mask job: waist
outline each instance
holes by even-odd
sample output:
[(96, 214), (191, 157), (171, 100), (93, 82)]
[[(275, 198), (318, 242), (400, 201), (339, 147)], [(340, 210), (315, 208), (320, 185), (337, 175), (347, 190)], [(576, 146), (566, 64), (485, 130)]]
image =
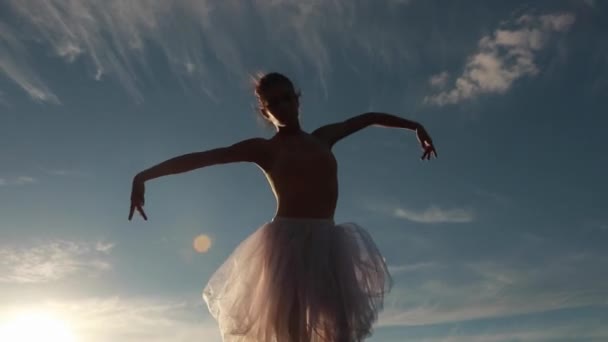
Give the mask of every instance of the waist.
[(327, 224), (334, 224), (334, 220), (333, 217), (321, 218), (296, 217), (284, 216), (275, 216), (272, 220), (272, 222), (298, 223), (304, 223)]

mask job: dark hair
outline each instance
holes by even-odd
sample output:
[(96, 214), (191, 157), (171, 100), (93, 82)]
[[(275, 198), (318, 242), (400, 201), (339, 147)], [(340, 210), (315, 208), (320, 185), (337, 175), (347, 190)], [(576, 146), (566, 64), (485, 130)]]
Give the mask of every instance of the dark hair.
[(289, 86), (295, 93), (298, 98), (299, 98), (301, 94), (299, 90), (297, 92), (291, 80), (286, 76), (280, 73), (276, 72), (271, 72), (266, 74), (258, 74), (258, 76), (254, 78), (255, 90), (255, 94), (258, 100), (258, 108), (259, 112), (265, 120), (267, 120), (264, 114), (264, 106), (263, 99), (265, 91), (271, 87), (280, 84), (285, 84)]

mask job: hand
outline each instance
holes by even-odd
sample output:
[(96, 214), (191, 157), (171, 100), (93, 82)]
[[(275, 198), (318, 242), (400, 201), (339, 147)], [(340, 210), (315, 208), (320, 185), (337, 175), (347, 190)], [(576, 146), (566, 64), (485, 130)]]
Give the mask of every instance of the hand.
[(133, 180), (131, 198), (131, 202), (129, 215), (128, 219), (131, 220), (133, 216), (135, 210), (137, 210), (146, 221), (147, 217), (143, 210), (143, 206), (145, 202), (144, 198), (145, 188), (144, 181), (137, 176), (135, 176)]
[(423, 126), (419, 126), (416, 130), (417, 138), (420, 143), (424, 153), (421, 157), (422, 160), (430, 160), (433, 153), (437, 159), (437, 153), (432, 141), (429, 135), (426, 131)]

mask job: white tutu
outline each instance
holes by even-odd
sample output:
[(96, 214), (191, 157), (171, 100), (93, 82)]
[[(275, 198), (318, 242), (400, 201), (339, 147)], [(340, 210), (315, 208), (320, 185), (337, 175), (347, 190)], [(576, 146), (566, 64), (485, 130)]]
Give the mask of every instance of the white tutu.
[(392, 280), (383, 257), (367, 231), (354, 223), (334, 224), (332, 219), (301, 219), (277, 217), (259, 228), (241, 243), (211, 277), (203, 292), (203, 296), (213, 317), (218, 321), (221, 334), (225, 342), (341, 342), (360, 341), (371, 334), (373, 324), (377, 318), (378, 311), (382, 309), (384, 296), (392, 287)]

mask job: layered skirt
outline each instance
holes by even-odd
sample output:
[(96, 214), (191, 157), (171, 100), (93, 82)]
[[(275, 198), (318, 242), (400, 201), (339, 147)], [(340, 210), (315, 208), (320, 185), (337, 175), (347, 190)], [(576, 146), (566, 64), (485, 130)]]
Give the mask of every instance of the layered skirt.
[(392, 283), (385, 261), (368, 232), (354, 223), (335, 224), (332, 219), (308, 219), (275, 217), (272, 221), (264, 224), (242, 241), (211, 277), (203, 292), (203, 297), (212, 316), (217, 320), (223, 340), (227, 342), (346, 342), (361, 341), (372, 334), (372, 326), (383, 306), (384, 295), (390, 290)]

